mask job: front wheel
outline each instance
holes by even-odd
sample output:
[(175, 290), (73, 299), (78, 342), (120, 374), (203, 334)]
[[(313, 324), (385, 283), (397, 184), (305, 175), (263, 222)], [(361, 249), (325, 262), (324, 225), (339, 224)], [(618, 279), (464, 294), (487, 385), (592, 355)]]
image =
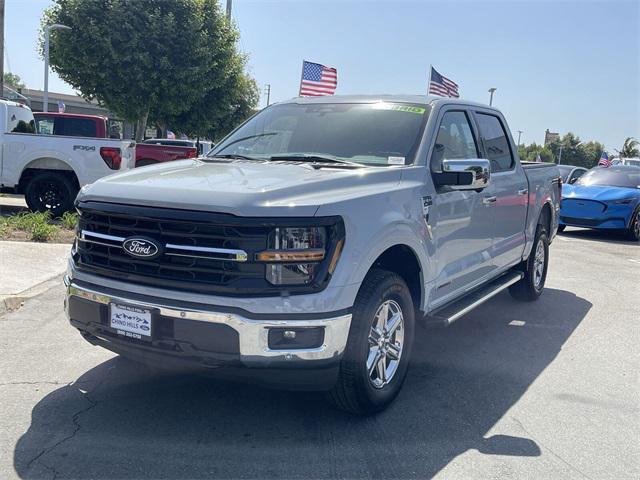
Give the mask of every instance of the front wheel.
[(640, 241), (640, 207), (638, 207), (634, 213), (630, 226), (628, 230), (628, 236), (630, 240), (635, 241)]
[(408, 287), (401, 277), (389, 271), (374, 269), (366, 277), (356, 299), (347, 345), (341, 362), (339, 378), (335, 386), (329, 393), (329, 399), (336, 407), (349, 412), (363, 415), (375, 413), (384, 409), (392, 402), (399, 392), (406, 376), (411, 353), (414, 331), (414, 305)]
[(509, 287), (510, 294), (516, 299), (522, 301), (532, 301), (537, 300), (543, 291), (547, 275), (549, 246), (547, 233), (542, 225), (538, 225), (537, 227), (532, 250), (527, 260), (521, 264), (520, 269), (524, 273), (524, 277), (520, 281)]

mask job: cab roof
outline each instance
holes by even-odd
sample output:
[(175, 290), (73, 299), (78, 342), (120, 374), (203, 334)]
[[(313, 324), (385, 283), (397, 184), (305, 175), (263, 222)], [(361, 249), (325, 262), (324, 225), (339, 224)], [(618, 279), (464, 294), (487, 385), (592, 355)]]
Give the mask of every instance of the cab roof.
[(332, 95), (313, 97), (297, 97), (284, 101), (278, 103), (281, 104), (288, 104), (292, 103), (299, 104), (347, 103), (371, 103), (384, 102), (409, 103), (430, 106), (434, 106), (441, 103), (479, 106), (487, 108), (494, 108), (484, 104), (463, 99), (450, 98), (431, 95), (410, 95), (388, 94), (380, 94), (376, 95)]

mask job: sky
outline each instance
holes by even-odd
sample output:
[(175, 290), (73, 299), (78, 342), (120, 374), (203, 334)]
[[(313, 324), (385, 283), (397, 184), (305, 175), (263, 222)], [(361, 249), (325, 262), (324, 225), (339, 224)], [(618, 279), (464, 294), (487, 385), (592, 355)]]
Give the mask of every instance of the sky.
[[(620, 147), (627, 136), (640, 137), (640, 4), (639, 0), (581, 1), (417, 1), (343, 1), (301, 0), (295, 1), (233, 0), (233, 17), (241, 34), (239, 47), (248, 57), (247, 69), (263, 91), (266, 84), (271, 84), (271, 103), (297, 96), (303, 59), (338, 68), (338, 94), (426, 94), (429, 64), (459, 84), (462, 98), (488, 103), (490, 86), (497, 88), (493, 104), (504, 112), (514, 136), (522, 129), (522, 143), (543, 142), (545, 129), (560, 133), (575, 132), (583, 141), (598, 140), (611, 152)], [(5, 69), (21, 76), (28, 87), (41, 89), (43, 85), (43, 65), (36, 48), (39, 18), (51, 0), (6, 0), (5, 25)], [(72, 89), (53, 74), (50, 78), (50, 91), (73, 93)], [(263, 93), (260, 106), (265, 106), (266, 98)]]

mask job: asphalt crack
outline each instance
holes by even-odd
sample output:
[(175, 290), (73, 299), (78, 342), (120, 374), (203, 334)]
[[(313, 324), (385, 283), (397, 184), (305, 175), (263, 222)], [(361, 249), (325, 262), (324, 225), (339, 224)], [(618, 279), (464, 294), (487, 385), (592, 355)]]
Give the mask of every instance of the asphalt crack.
[[(73, 432), (49, 447), (46, 448), (41, 451), (27, 463), (25, 470), (29, 470), (34, 464), (38, 462), (53, 473), (52, 479), (54, 480), (58, 477), (59, 473), (54, 467), (44, 463), (41, 459), (50, 453), (64, 443), (74, 438), (82, 428), (79, 420), (82, 415), (95, 408), (99, 402), (91, 398), (87, 390), (83, 390), (79, 388), (80, 395), (90, 404), (74, 413), (71, 420), (74, 426)], [(102, 384), (107, 380), (114, 367), (112, 365), (109, 369), (102, 380), (98, 382), (93, 390), (97, 391)], [(79, 382), (75, 383), (71, 382), (67, 386), (78, 386), (88, 382)]]

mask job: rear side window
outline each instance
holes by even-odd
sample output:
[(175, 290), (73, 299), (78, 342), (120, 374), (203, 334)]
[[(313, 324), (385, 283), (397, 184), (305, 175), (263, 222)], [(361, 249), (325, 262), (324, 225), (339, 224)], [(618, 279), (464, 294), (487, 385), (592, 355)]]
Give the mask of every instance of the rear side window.
[(498, 172), (510, 170), (514, 167), (514, 159), (511, 150), (506, 132), (499, 118), (492, 115), (477, 112), (476, 116), (480, 133), (483, 139), (487, 156), (491, 163), (492, 172)]
[(95, 120), (79, 118), (70, 118), (60, 117), (55, 119), (54, 133), (57, 135), (86, 137), (96, 137), (96, 125)]

